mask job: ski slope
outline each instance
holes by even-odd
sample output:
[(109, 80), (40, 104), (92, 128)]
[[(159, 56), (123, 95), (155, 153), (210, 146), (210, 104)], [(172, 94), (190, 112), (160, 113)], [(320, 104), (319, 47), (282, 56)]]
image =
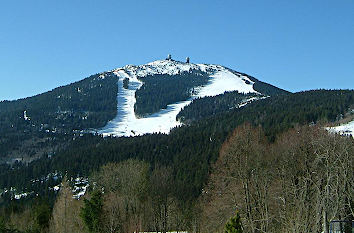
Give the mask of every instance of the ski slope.
[[(152, 133), (164, 133), (168, 134), (172, 128), (179, 126), (182, 123), (176, 120), (177, 114), (186, 106), (191, 103), (194, 99), (199, 97), (214, 96), (221, 94), (227, 91), (236, 91), (244, 93), (258, 93), (253, 88), (254, 82), (247, 77), (232, 72), (226, 68), (218, 65), (192, 64), (168, 60), (162, 60), (138, 66), (130, 65), (112, 71), (118, 78), (118, 98), (117, 115), (112, 121), (108, 122), (106, 126), (97, 132), (105, 136), (134, 136)], [(143, 118), (139, 118), (134, 114), (135, 93), (143, 84), (142, 79), (149, 75), (164, 74), (175, 75), (184, 72), (190, 72), (191, 70), (204, 72), (208, 74), (210, 78), (206, 85), (195, 88), (195, 93), (191, 98), (187, 100), (168, 105), (166, 109), (162, 109), (158, 112)], [(123, 79), (129, 78), (129, 86), (127, 90), (123, 86)]]
[(350, 122), (349, 123), (334, 127), (328, 127), (327, 130), (331, 131), (329, 132), (340, 133), (342, 135), (346, 135), (354, 137), (354, 120)]

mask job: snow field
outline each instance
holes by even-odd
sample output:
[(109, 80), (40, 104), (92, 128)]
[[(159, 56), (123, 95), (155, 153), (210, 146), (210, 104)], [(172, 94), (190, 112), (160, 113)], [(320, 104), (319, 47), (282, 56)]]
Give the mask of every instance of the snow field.
[(354, 139), (354, 120), (350, 122), (349, 123), (334, 127), (329, 127), (326, 129), (330, 132), (339, 133), (342, 135), (351, 135)]
[[(173, 61), (163, 60), (149, 63), (145, 65), (137, 66), (129, 65), (113, 71), (119, 78), (118, 83), (118, 97), (117, 115), (112, 121), (108, 122), (106, 126), (97, 132), (105, 136), (135, 136), (150, 133), (164, 133), (168, 134), (172, 128), (182, 124), (176, 120), (176, 116), (181, 110), (195, 99), (199, 97), (214, 96), (221, 94), (227, 91), (238, 91), (244, 93), (257, 93), (253, 88), (254, 83), (245, 76), (237, 75), (222, 66), (201, 64), (190, 64)], [(188, 100), (168, 105), (166, 109), (162, 109), (158, 112), (143, 118), (137, 118), (134, 112), (134, 105), (136, 101), (135, 97), (135, 93), (143, 84), (138, 78), (142, 78), (148, 75), (165, 74), (174, 75), (191, 70), (195, 70), (203, 72), (207, 72), (210, 77), (209, 81), (206, 85), (195, 88), (196, 94)], [(129, 77), (129, 89), (123, 88), (123, 80)]]

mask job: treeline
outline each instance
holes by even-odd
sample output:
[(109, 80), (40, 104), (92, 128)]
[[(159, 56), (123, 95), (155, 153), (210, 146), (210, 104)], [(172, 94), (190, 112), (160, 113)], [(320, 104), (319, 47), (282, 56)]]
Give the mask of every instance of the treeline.
[(193, 92), (193, 88), (199, 86), (204, 85), (209, 81), (209, 76), (202, 72), (192, 71), (194, 72), (183, 72), (177, 75), (173, 75), (161, 74), (151, 76), (147, 76), (141, 79), (144, 83), (142, 87), (135, 92), (136, 102), (134, 109), (136, 114), (142, 116), (153, 113), (157, 112), (161, 109), (166, 108), (168, 104), (176, 103), (177, 102), (186, 100), (190, 98)]

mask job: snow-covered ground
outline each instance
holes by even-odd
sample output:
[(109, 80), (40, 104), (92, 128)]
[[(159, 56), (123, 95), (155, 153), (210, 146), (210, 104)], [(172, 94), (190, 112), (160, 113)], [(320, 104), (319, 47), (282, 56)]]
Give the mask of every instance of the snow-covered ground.
[(354, 120), (350, 122), (349, 123), (334, 127), (328, 127), (327, 130), (329, 130), (331, 132), (339, 133), (343, 135), (352, 135), (350, 136), (354, 137)]
[(246, 105), (255, 101), (267, 98), (269, 98), (269, 96), (261, 96), (257, 97), (251, 97), (247, 99), (245, 99), (240, 103), (239, 103), (237, 107), (240, 108), (246, 106)]
[(16, 194), (14, 195), (14, 199), (18, 200), (24, 197), (27, 197), (28, 193), (19, 193), (21, 194)]
[(89, 186), (89, 182), (88, 178), (81, 177), (77, 177), (75, 180), (74, 186), (72, 191), (73, 193), (73, 198), (79, 200), (81, 196), (85, 195)]
[[(214, 96), (221, 94), (227, 91), (238, 91), (242, 93), (257, 93), (253, 88), (253, 83), (248, 77), (233, 73), (224, 67), (216, 65), (196, 64), (191, 64), (175, 61), (161, 60), (138, 66), (130, 65), (112, 71), (119, 77), (118, 84), (118, 99), (117, 114), (116, 118), (111, 121), (103, 128), (98, 131), (98, 133), (107, 136), (111, 135), (116, 136), (132, 136), (141, 135), (149, 133), (169, 133), (171, 129), (182, 124), (176, 118), (177, 114), (186, 106), (191, 103), (194, 99), (199, 97)], [(166, 109), (162, 109), (158, 112), (144, 118), (137, 118), (134, 112), (135, 92), (144, 84), (138, 78), (142, 79), (148, 75), (163, 74), (175, 75), (184, 72), (189, 72), (193, 70), (208, 73), (210, 79), (206, 85), (195, 88), (196, 94), (192, 96), (189, 100), (183, 101), (168, 105)], [(123, 86), (123, 79), (129, 78), (129, 86), (127, 90)]]

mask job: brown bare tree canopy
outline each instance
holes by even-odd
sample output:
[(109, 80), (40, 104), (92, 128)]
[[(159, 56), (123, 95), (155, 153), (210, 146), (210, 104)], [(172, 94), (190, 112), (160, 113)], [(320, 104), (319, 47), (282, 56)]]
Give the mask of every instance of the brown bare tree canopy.
[(209, 182), (202, 195), (201, 200), (203, 208), (203, 232), (221, 232), (227, 220), (233, 215), (236, 209), (240, 212), (245, 232), (328, 232), (328, 224), (331, 220), (340, 219), (353, 219), (353, 201), (354, 183), (353, 170), (354, 144), (352, 139), (331, 134), (317, 127), (303, 127), (291, 130), (283, 135), (273, 144), (268, 144), (261, 129), (246, 124), (237, 128), (229, 139), (224, 143), (218, 160), (215, 164)]
[[(237, 214), (238, 231), (256, 233), (262, 232), (291, 233), (329, 232), (329, 223), (333, 220), (354, 220), (354, 139), (329, 133), (322, 128), (315, 126), (306, 126), (294, 128), (282, 134), (272, 143), (266, 138), (262, 128), (244, 124), (235, 129), (221, 147), (217, 161), (212, 166), (209, 179), (202, 191), (199, 199), (189, 202), (181, 200), (178, 185), (183, 185), (176, 182), (173, 168), (157, 164), (150, 164), (140, 160), (130, 159), (117, 163), (109, 163), (103, 166), (90, 177), (90, 187), (102, 197), (102, 211), (95, 213), (100, 220), (96, 225), (99, 232), (117, 233), (122, 232), (153, 232), (186, 231), (196, 233), (225, 232), (225, 224)], [(71, 188), (65, 177), (54, 205), (48, 228), (41, 232), (87, 232), (87, 223), (80, 218), (80, 212), (88, 202), (73, 199)], [(27, 230), (39, 229), (30, 208), (19, 214), (13, 214), (10, 219), (13, 225), (16, 221), (18, 229)]]

